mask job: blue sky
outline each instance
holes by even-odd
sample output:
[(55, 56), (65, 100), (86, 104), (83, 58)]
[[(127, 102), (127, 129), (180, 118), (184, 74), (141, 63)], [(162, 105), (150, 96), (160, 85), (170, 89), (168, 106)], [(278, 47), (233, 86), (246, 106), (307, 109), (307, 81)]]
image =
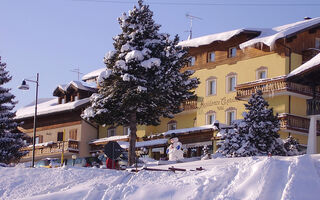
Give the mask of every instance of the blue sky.
[[(35, 99), (34, 85), (30, 83), (31, 90), (27, 91), (18, 90), (17, 87), (24, 78), (35, 79), (36, 72), (40, 73), (39, 98), (52, 97), (52, 93), (57, 85), (67, 83), (73, 80), (77, 80), (77, 74), (70, 71), (78, 67), (84, 74), (104, 66), (102, 59), (106, 52), (113, 49), (112, 42), (112, 37), (116, 36), (120, 31), (117, 18), (132, 8), (136, 1), (126, 0), (111, 1), (107, 0), (84, 1), (68, 0), (0, 0), (0, 55), (3, 61), (7, 63), (7, 68), (13, 77), (12, 81), (5, 86), (12, 88), (12, 92), (19, 102), (15, 108), (22, 107)], [(197, 1), (179, 0), (164, 1), (158, 0), (146, 0), (154, 14), (155, 22), (162, 25), (161, 32), (166, 32), (172, 35), (178, 34), (183, 41), (188, 37), (189, 21), (186, 17), (186, 13), (202, 18), (202, 20), (194, 20), (193, 27), (193, 36), (196, 37), (240, 28), (255, 27), (263, 27), (267, 28), (294, 22), (302, 20), (304, 16), (319, 17), (320, 4), (317, 0), (311, 1), (285, 0), (279, 1), (271, 0), (267, 1), (249, 0), (245, 1), (239, 0), (220, 1), (208, 0)]]

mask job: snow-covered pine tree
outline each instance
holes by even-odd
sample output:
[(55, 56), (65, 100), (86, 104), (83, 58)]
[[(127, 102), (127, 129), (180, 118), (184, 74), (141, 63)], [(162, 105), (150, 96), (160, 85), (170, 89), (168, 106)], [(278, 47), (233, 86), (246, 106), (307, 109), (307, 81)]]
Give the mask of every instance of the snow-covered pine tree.
[(284, 146), (287, 152), (287, 155), (290, 156), (300, 155), (302, 153), (301, 150), (299, 142), (294, 138), (291, 136), (287, 136), (289, 137), (284, 140)]
[(0, 59), (0, 163), (4, 163), (9, 164), (9, 163), (18, 161), (27, 152), (19, 151), (25, 145), (23, 141), (24, 134), (17, 131), (17, 123), (12, 120), (15, 114), (12, 110), (16, 103), (14, 100), (15, 96), (9, 92), (10, 89), (2, 87), (2, 85), (10, 81), (12, 77), (8, 73), (6, 70), (6, 63), (1, 62), (1, 56)]
[(195, 97), (193, 90), (199, 83), (198, 79), (189, 77), (194, 73), (189, 70), (181, 72), (181, 68), (186, 65), (189, 59), (186, 50), (177, 45), (179, 40), (177, 35), (172, 41), (167, 34), (159, 33), (160, 25), (156, 24), (153, 19), (153, 13), (143, 1), (139, 0), (138, 7), (135, 6), (128, 14), (124, 13), (118, 20), (123, 32), (114, 38), (114, 51), (108, 52), (103, 60), (107, 66), (105, 75), (100, 84), (101, 87), (98, 93), (91, 96), (91, 106), (84, 111), (83, 118), (94, 121), (102, 125), (122, 125), (130, 127), (129, 165), (133, 165), (135, 158), (135, 146), (137, 125), (158, 125), (160, 122), (160, 117), (167, 117), (171, 118), (175, 114), (181, 112), (180, 104), (184, 101)]
[(273, 108), (268, 109), (269, 104), (262, 96), (262, 92), (257, 90), (257, 93), (254, 93), (245, 106), (245, 107), (248, 112), (244, 114), (244, 118), (241, 122), (236, 125), (235, 131), (230, 134), (225, 134), (223, 137), (224, 141), (218, 151), (224, 156), (233, 157), (251, 156), (258, 155), (267, 155), (270, 153), (273, 155), (286, 155), (286, 151), (284, 147), (283, 142), (280, 138), (278, 133), (279, 129), (279, 122), (278, 117), (273, 114)]

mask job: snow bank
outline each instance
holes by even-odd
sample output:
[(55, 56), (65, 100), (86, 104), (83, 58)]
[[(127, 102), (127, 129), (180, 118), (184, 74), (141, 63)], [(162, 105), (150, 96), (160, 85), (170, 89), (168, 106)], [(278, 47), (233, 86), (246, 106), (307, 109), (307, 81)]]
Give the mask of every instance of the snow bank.
[[(154, 166), (156, 168), (167, 169), (171, 166), (188, 169), (184, 172), (160, 172), (143, 170), (137, 173), (130, 173), (126, 171), (119, 171), (106, 169), (88, 168), (56, 168), (50, 169), (44, 168), (0, 167), (0, 200), (19, 199), (45, 200), (50, 199), (65, 199), (72, 200), (85, 199), (89, 200), (104, 199), (173, 199), (179, 200), (190, 199), (204, 200), (211, 199), (235, 199), (250, 200), (255, 199), (264, 200), (277, 199), (282, 200), (293, 199), (315, 200), (319, 198), (320, 182), (320, 155), (306, 155), (294, 157), (271, 157), (223, 158), (166, 165)], [(204, 167), (204, 171), (189, 171), (199, 167)]]

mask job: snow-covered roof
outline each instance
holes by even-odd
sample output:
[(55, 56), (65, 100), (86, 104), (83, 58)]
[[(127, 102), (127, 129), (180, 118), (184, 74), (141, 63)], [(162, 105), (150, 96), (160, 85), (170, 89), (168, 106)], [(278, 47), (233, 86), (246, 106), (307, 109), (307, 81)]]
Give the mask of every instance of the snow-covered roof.
[(247, 47), (256, 45), (257, 44), (264, 44), (271, 47), (272, 50), (275, 40), (286, 37), (298, 32), (306, 29), (311, 28), (320, 24), (320, 17), (316, 18), (300, 21), (293, 23), (272, 28), (248, 28), (238, 29), (226, 32), (218, 33), (204, 36), (180, 42), (179, 45), (186, 47), (198, 47), (204, 45), (208, 45), (216, 41), (226, 41), (235, 36), (241, 33), (246, 32), (253, 32), (260, 33), (260, 35), (241, 44), (240, 43), (240, 48), (243, 49)]
[(97, 139), (95, 139), (88, 143), (90, 144), (94, 144), (106, 142), (111, 141), (115, 141), (127, 139), (129, 138), (129, 135), (124, 135), (120, 136), (114, 136), (108, 137)]
[(168, 136), (174, 133), (176, 134), (180, 134), (194, 132), (202, 131), (207, 130), (216, 130), (216, 126), (212, 125), (206, 125), (202, 126), (189, 128), (180, 129), (170, 130), (166, 132), (162, 133), (162, 135), (167, 136)]
[[(37, 106), (37, 114), (38, 116), (43, 115), (60, 112), (70, 110), (72, 110), (80, 106), (89, 102), (89, 98), (86, 98), (79, 100), (62, 104), (58, 104), (58, 98), (52, 98), (52, 99), (45, 101), (41, 101), (41, 98)], [(33, 104), (29, 104), (28, 106), (21, 108), (17, 110), (15, 119), (20, 119), (29, 117), (33, 117), (34, 115), (35, 108), (34, 107), (34, 102)]]
[(246, 31), (257, 31), (255, 32), (259, 33), (259, 30), (257, 29), (237, 29), (231, 31), (214, 34), (204, 36), (188, 40), (180, 42), (179, 45), (183, 47), (198, 47), (203, 45), (207, 45), (212, 43), (216, 41), (226, 41), (235, 36)]
[(298, 75), (313, 68), (314, 67), (319, 66), (320, 64), (320, 53), (318, 54), (311, 59), (294, 70), (287, 75), (287, 78)]
[(302, 31), (308, 28), (310, 28), (316, 25), (320, 24), (320, 17), (315, 18), (301, 21), (300, 21), (293, 23), (276, 27), (269, 29), (261, 29), (262, 33), (257, 37), (253, 39), (247, 41), (241, 44), (240, 43), (240, 48), (243, 49), (247, 47), (256, 45), (257, 44), (264, 44), (272, 48), (275, 43), (278, 39), (286, 37), (298, 32)]
[(105, 68), (101, 68), (93, 71), (87, 74), (82, 77), (82, 80), (86, 82), (95, 81), (98, 76), (104, 71), (107, 69), (104, 67)]
[[(154, 140), (144, 141), (140, 142), (136, 142), (136, 148), (146, 147), (153, 146), (157, 145), (166, 144), (168, 143), (168, 139), (156, 139)], [(120, 141), (118, 142), (121, 147), (126, 149), (129, 148), (129, 142)]]
[(95, 92), (96, 90), (96, 89), (89, 86), (85, 84), (80, 82), (81, 81), (72, 81), (67, 84), (62, 84), (58, 85), (56, 89), (55, 88), (55, 92), (57, 89), (62, 89), (60, 90), (66, 91), (72, 86), (80, 90), (89, 91)]

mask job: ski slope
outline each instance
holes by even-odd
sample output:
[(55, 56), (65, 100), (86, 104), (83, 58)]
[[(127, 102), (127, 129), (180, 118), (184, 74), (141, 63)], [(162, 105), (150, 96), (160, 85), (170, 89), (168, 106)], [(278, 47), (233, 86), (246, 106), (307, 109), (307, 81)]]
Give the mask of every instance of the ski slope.
[[(273, 157), (221, 158), (167, 165), (150, 166), (156, 168), (167, 169), (172, 166), (189, 170), (175, 173), (167, 171), (160, 172), (143, 170), (137, 173), (105, 169), (89, 168), (54, 168), (56, 169), (14, 167), (0, 168), (0, 199), (4, 200), (21, 199), (44, 200), (53, 200), (60, 199), (77, 200), (81, 199), (92, 200), (103, 199), (107, 200), (126, 199), (134, 200), (153, 199), (173, 199), (177, 200), (196, 199), (210, 199), (247, 200), (251, 199), (268, 200), (295, 200), (313, 200), (320, 199), (320, 155), (305, 155), (292, 157)], [(206, 170), (200, 171), (189, 171), (201, 166)]]

